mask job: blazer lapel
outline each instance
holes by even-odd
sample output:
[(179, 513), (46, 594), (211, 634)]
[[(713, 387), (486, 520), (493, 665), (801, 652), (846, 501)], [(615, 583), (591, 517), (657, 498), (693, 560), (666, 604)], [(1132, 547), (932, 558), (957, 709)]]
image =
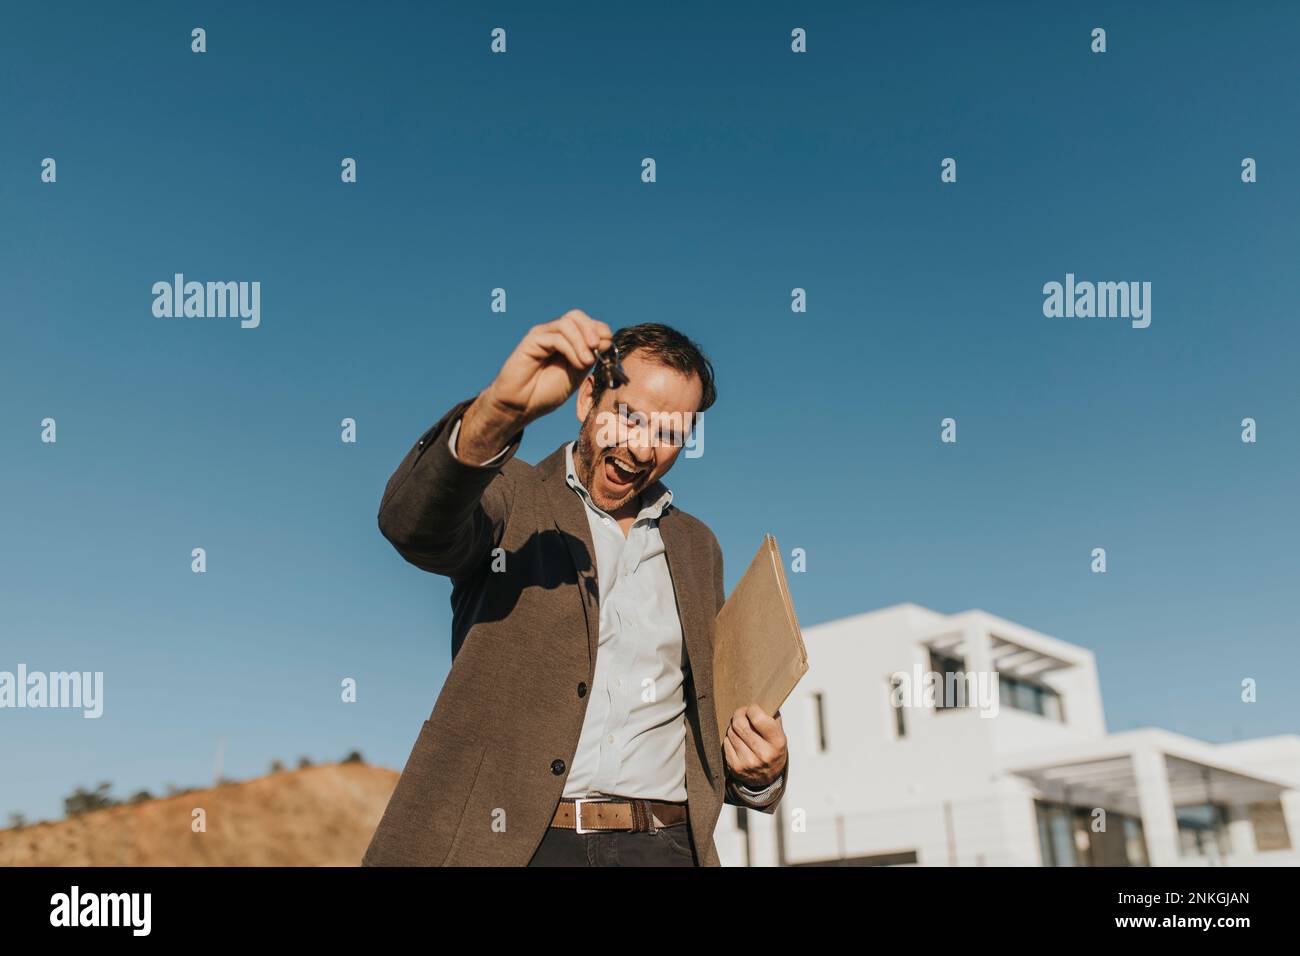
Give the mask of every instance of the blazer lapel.
[(691, 536), (681, 521), (676, 508), (670, 506), (659, 519), (659, 528), (674, 589), (679, 618), (691, 671), (697, 714), (710, 774), (716, 776), (720, 769), (716, 764), (721, 754), (721, 742), (718, 738), (714, 705), (710, 692), (712, 688), (712, 646), (711, 628), (714, 615), (712, 584), (705, 584), (711, 569), (700, 560)]
[(599, 634), (599, 591), (598, 573), (594, 546), (583, 502), (566, 481), (565, 460), (567, 442), (537, 465), (547, 493), (555, 526), (568, 550), (576, 571), (579, 596), (585, 618), (589, 658), (589, 673), (594, 673)]

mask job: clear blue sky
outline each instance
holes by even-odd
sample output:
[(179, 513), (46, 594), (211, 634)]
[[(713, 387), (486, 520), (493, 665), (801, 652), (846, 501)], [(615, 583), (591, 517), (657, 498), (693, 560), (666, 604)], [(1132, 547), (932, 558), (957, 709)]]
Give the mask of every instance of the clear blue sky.
[[(906, 600), (951, 612), (977, 606), (1097, 652), (1110, 729), (1153, 724), (1214, 741), (1298, 731), (1297, 537), (1300, 158), (1294, 4), (743, 4), (723, 13), (697, 4), (320, 4), (288, 14), (266, 3), (10, 4), (0, 16), (0, 669), (105, 671), (107, 712), (98, 722), (60, 711), (0, 712), (0, 811), (55, 818), (72, 787), (111, 780), (117, 793), (209, 782), (220, 737), (229, 777), (262, 774), (273, 758), (335, 760), (357, 747), (372, 761), (400, 768), (449, 668), (449, 584), (403, 563), (375, 528), (381, 489), (407, 448), (451, 404), (480, 390), (526, 327), (577, 306), (614, 326), (666, 320), (702, 342), (718, 367), (720, 402), (708, 415), (705, 453), (668, 476), (677, 503), (714, 527), (734, 582), (766, 530), (809, 556), (791, 587), (805, 626)], [(1085, 279), (1152, 281), (1153, 324), (1044, 318), (1041, 287), (1070, 271)], [(178, 271), (195, 280), (260, 280), (262, 323), (153, 317), (151, 286)], [(577, 431), (571, 406), (528, 429), (520, 457), (535, 462)], [(488, 54), (490, 29), (508, 29), (508, 54)], [(358, 679), (360, 703), (339, 703), (341, 678)], [(793, 26), (809, 30), (808, 55), (788, 51)], [(343, 156), (359, 160), (359, 183), (339, 183)], [(1108, 549), (1108, 574), (1089, 573), (1091, 548)], [(1258, 419), (1259, 444), (1239, 441), (1242, 417)], [(943, 417), (958, 419), (958, 444), (938, 442)], [(1093, 26), (1107, 28), (1109, 53), (1088, 51)], [(788, 309), (793, 286), (809, 290), (806, 316)], [(1258, 159), (1259, 183), (1240, 183), (1242, 157)], [(341, 418), (358, 420), (359, 443), (339, 442)], [(207, 28), (209, 53), (190, 53), (192, 27)], [(58, 419), (58, 445), (38, 441), (45, 416)], [(939, 162), (957, 158), (958, 183), (939, 183)], [(1242, 678), (1259, 680), (1258, 703), (1239, 702)], [(190, 573), (191, 548), (207, 548), (208, 573)], [(508, 314), (488, 311), (495, 286), (508, 289)], [(658, 183), (640, 183), (642, 157), (658, 160)], [(58, 160), (58, 183), (38, 181), (45, 156)]]

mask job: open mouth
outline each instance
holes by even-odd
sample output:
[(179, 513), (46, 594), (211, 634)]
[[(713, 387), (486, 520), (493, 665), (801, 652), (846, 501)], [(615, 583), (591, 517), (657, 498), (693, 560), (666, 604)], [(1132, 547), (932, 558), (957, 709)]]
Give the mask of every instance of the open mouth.
[(626, 489), (637, 483), (645, 475), (647, 468), (636, 469), (619, 460), (614, 455), (608, 455), (604, 463), (604, 475), (607, 482), (612, 486), (618, 489)]

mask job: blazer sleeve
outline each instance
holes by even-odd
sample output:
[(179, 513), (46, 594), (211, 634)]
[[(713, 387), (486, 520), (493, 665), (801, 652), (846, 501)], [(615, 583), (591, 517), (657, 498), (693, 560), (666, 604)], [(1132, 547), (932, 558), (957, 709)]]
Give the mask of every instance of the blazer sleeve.
[(516, 433), (503, 453), (489, 464), (477, 465), (462, 461), (450, 452), (449, 440), (452, 427), (475, 399), (471, 398), (458, 403), (416, 442), (388, 481), (378, 511), (379, 530), (405, 560), (422, 569), (456, 579), (469, 576), (490, 559), (491, 550), (499, 545), (514, 497), (510, 478), (502, 472), (503, 465), (513, 457), (522, 439), (523, 429)]
[[(787, 753), (787, 762), (775, 784), (775, 792), (767, 794), (762, 802), (755, 802), (747, 797), (736, 780), (727, 771), (724, 798), (724, 803), (764, 813), (773, 814), (784, 794), (789, 772), (789, 759)], [(725, 601), (725, 589), (723, 569), (723, 554), (715, 536), (712, 540), (714, 579), (715, 614), (720, 611)]]

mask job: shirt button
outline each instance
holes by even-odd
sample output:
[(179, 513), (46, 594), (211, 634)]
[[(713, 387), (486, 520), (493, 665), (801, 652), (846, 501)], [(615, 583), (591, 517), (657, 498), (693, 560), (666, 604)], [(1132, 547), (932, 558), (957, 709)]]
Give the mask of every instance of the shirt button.
[(551, 770), (554, 775), (561, 775), (565, 772), (566, 766), (564, 761), (556, 758), (551, 765)]
[(587, 691), (587, 684), (584, 682), (580, 682), (577, 686), (577, 693), (579, 698), (584, 697)]
[(609, 735), (607, 738), (608, 742), (613, 743), (615, 739), (613, 735)]
[(607, 517), (603, 517), (601, 522), (605, 525), (609, 525), (611, 520)]

